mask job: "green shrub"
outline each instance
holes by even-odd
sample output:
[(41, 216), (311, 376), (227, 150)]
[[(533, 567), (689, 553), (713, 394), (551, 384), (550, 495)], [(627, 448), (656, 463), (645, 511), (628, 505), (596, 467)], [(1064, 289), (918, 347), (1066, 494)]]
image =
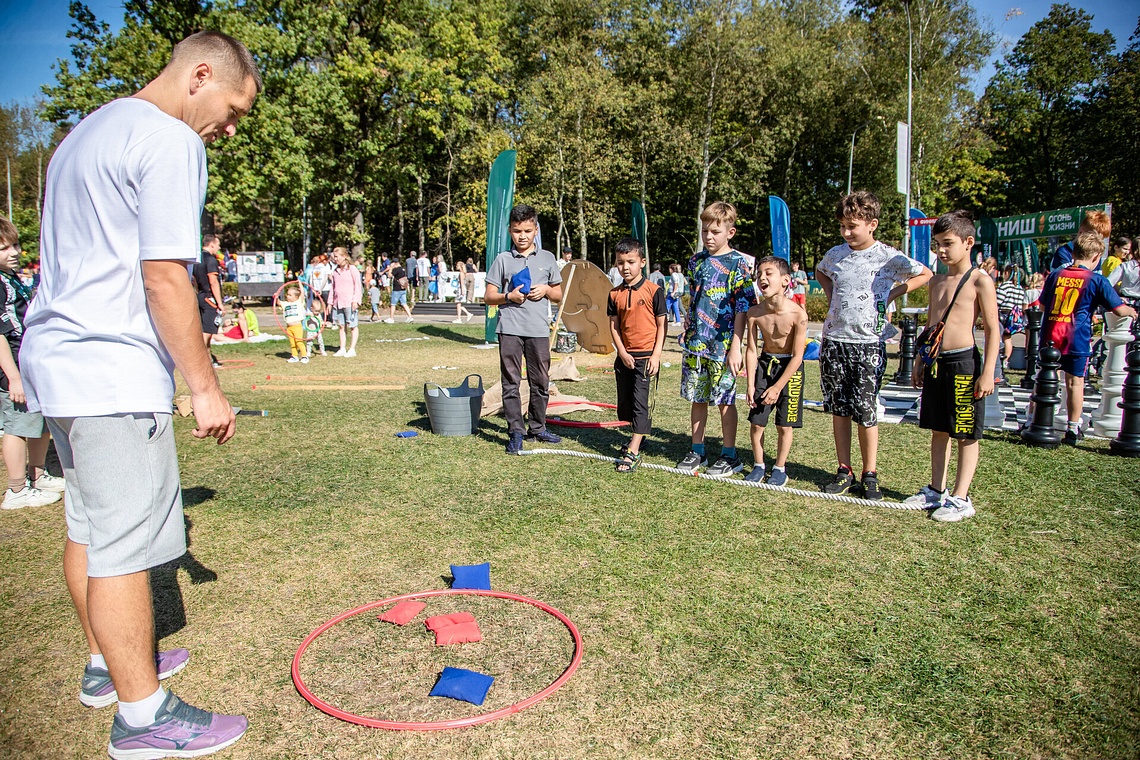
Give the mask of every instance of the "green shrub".
[(223, 298), (237, 298), (239, 295), (239, 287), (237, 282), (222, 282), (221, 285)]
[(810, 294), (806, 296), (806, 309), (808, 316), (809, 322), (823, 322), (827, 315), (828, 309), (828, 303), (826, 295), (822, 293)]

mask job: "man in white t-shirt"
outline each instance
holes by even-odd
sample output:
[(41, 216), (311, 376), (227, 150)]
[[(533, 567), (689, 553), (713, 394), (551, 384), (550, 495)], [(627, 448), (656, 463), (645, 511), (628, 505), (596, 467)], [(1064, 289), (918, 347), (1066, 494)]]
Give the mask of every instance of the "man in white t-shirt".
[(421, 252), (416, 262), (417, 279), (418, 287), (418, 296), (417, 300), (425, 302), (428, 301), (429, 289), (429, 285), (431, 281), (431, 261), (426, 252)]
[(92, 654), (82, 678), (80, 702), (96, 708), (118, 703), (108, 751), (112, 758), (206, 755), (238, 741), (248, 726), (244, 717), (215, 714), (190, 707), (158, 683), (184, 667), (190, 654), (183, 648), (156, 654), (148, 569), (182, 556), (187, 548), (171, 415), (175, 366), (189, 385), (197, 427), (193, 436), (227, 442), (235, 432), (235, 414), (221, 388), (201, 336), (195, 296), (185, 267), (198, 258), (207, 177), (205, 144), (234, 133), (238, 120), (248, 113), (262, 85), (253, 57), (242, 44), (218, 32), (199, 32), (176, 44), (168, 66), (136, 95), (109, 103), (82, 120), (60, 144), (48, 168), (41, 243), (42, 281), (28, 314), (21, 360), (30, 408), (43, 411), (64, 468), (68, 536), (64, 554), (65, 577)]

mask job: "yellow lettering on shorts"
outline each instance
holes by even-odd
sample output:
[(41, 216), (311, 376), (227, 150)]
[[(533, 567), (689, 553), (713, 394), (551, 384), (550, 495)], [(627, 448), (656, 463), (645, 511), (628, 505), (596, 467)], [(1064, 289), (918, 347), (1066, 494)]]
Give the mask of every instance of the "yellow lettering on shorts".
[(789, 425), (798, 422), (798, 415), (802, 390), (802, 385), (803, 377), (801, 372), (797, 371), (789, 380), (787, 386), (787, 408), (786, 421)]
[(974, 378), (970, 375), (954, 375), (954, 432), (958, 434), (972, 434), (975, 426), (974, 403), (973, 393), (974, 387)]

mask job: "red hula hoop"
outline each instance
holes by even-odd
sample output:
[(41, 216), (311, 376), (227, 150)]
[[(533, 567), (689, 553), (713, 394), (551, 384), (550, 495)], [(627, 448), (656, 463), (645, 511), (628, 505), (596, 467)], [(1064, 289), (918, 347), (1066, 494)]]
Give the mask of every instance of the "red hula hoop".
[[(433, 731), (478, 725), (512, 715), (545, 699), (566, 683), (579, 666), (583, 656), (583, 645), (580, 633), (571, 620), (557, 609), (537, 600), (511, 593), (476, 589), (444, 589), (395, 596), (361, 606), (341, 614), (323, 624), (306, 637), (293, 658), (291, 669), (292, 678), (299, 693), (311, 704), (326, 714), (357, 725), (392, 730)], [(382, 720), (358, 715), (341, 710), (314, 695), (305, 684), (299, 673), (301, 659), (308, 646), (318, 637), (336, 624), (361, 613), (399, 601), (447, 595), (469, 595), (490, 597), (530, 604), (555, 617), (567, 627), (574, 643), (574, 653), (570, 664), (556, 680), (536, 694), (512, 705), (490, 712), (466, 718), (428, 722), (413, 722)]]
[(217, 362), (223, 366), (218, 369), (231, 369), (252, 367), (255, 366), (255, 362), (249, 360), (233, 359), (224, 359)]
[(282, 322), (278, 314), (278, 310), (279, 296), (286, 287), (292, 285), (298, 285), (302, 290), (302, 296), (304, 296), (304, 291), (308, 289), (315, 301), (320, 301), (322, 305), (322, 314), (323, 312), (324, 302), (320, 294), (312, 290), (310, 286), (299, 280), (294, 280), (283, 283), (274, 293), (272, 299), (272, 311), (275, 322), (283, 334), (287, 332), (286, 326)]
[(617, 406), (614, 404), (599, 402), (566, 401), (564, 400), (552, 400), (548, 402), (548, 406), (582, 404), (588, 404), (596, 407), (616, 410)]
[[(616, 428), (628, 426), (630, 423), (618, 420), (589, 422), (566, 420), (556, 416), (548, 418), (547, 422), (561, 426), (575, 428)], [(548, 402), (548, 406), (580, 404), (584, 402), (552, 400)], [(591, 406), (608, 409), (617, 409), (616, 404), (588, 402)]]

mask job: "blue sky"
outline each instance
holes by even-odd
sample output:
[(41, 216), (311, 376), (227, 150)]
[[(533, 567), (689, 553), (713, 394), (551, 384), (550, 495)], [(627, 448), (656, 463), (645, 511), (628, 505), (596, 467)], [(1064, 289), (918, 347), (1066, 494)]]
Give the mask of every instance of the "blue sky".
[[(0, 69), (0, 103), (20, 102), (29, 105), (40, 92), (40, 86), (54, 82), (53, 65), (57, 59), (70, 57), (70, 45), (66, 35), (71, 23), (68, 13), (68, 0), (0, 0), (0, 39), (4, 40), (8, 64)], [(994, 60), (1000, 59), (1032, 25), (1046, 15), (1052, 3), (1048, 0), (973, 0), (983, 24), (995, 30), (1000, 38)], [(1108, 29), (1117, 37), (1118, 50), (1125, 45), (1136, 27), (1140, 4), (1126, 0), (1074, 0), (1073, 4), (1083, 8), (1094, 16), (1094, 30)], [(115, 30), (121, 26), (123, 0), (85, 0), (99, 20), (108, 21)], [(978, 77), (975, 89), (981, 91), (993, 72), (992, 63)]]

